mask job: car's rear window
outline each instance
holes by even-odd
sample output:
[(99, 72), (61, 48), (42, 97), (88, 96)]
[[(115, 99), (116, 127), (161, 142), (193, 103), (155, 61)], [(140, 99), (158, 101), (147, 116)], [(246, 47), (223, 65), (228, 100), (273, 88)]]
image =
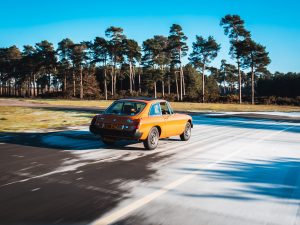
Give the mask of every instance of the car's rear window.
[(147, 104), (142, 102), (128, 101), (115, 101), (105, 112), (105, 114), (109, 114), (124, 115), (136, 115), (142, 111), (145, 107), (146, 105)]

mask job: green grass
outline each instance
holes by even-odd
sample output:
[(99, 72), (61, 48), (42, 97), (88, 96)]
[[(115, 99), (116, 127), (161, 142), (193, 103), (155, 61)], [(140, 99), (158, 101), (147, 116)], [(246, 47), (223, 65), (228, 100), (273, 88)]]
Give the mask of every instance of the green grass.
[(64, 127), (68, 126), (72, 126), (85, 124), (90, 122), (92, 117), (94, 114), (82, 112), (63, 111), (57, 110), (51, 110), (36, 108), (21, 107), (7, 106), (0, 106), (0, 132), (18, 132), (32, 130), (43, 129), (47, 129), (52, 128), (52, 129)]
[[(296, 106), (292, 106), (270, 105), (262, 105), (240, 104), (231, 104), (209, 103), (199, 103), (177, 102), (171, 102), (172, 107), (176, 110), (185, 111), (211, 111), (218, 112), (222, 111), (243, 112), (255, 112), (270, 111), (291, 112), (300, 111), (300, 107)], [(52, 105), (63, 105), (72, 106), (93, 107), (98, 107), (105, 108), (109, 106), (113, 101), (96, 100), (68, 100), (40, 99), (35, 100), (24, 100), (37, 103), (44, 103)]]

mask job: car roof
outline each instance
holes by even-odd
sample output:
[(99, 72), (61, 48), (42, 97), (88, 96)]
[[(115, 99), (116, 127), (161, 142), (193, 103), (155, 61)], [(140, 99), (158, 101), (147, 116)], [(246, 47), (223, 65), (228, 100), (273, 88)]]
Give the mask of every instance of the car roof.
[(136, 101), (148, 103), (151, 102), (156, 102), (167, 101), (163, 99), (159, 99), (148, 97), (131, 97), (129, 98), (125, 98), (117, 100), (120, 101)]

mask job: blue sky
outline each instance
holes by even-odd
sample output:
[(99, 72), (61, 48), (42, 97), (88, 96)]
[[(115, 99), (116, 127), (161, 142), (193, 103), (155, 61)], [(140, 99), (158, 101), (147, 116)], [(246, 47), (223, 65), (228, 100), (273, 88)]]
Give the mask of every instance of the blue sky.
[(213, 0), (207, 1), (197, 0), (159, 0), (152, 1), (134, 0), (123, 1), (115, 0), (111, 1), (91, 0), (86, 1), (70, 0), (35, 1), (35, 0), (13, 0), (9, 1), (1, 1), (0, 28), (0, 47), (7, 47), (14, 44), (21, 48), (26, 44), (32, 45), (42, 40), (49, 40), (55, 44), (65, 37), (69, 37), (74, 41), (93, 40), (95, 36), (104, 36), (105, 29), (111, 25), (124, 27), (124, 33), (130, 38), (136, 39), (140, 44), (146, 39), (158, 34), (168, 35), (169, 27), (174, 23), (180, 24), (188, 37), (189, 47), (197, 35), (207, 36), (212, 34), (222, 46), (218, 58), (211, 64), (218, 67), (222, 58), (229, 60), (228, 51), (229, 46), (228, 40), (219, 24), (220, 18), (227, 14), (238, 14), (245, 20), (247, 29), (251, 31), (254, 40), (266, 46), (272, 61), (269, 68), (272, 72), (276, 71), (289, 72), (287, 71), (300, 72), (300, 1), (294, 0), (279, 1), (275, 0)]

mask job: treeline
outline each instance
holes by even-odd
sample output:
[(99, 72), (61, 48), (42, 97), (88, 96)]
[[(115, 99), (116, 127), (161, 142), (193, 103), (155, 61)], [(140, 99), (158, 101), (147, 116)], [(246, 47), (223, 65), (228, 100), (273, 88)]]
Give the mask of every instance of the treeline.
[(285, 105), (289, 104), (296, 105), (300, 105), (300, 73), (292, 73), (290, 72), (285, 74), (277, 72), (267, 77), (260, 77), (257, 82), (257, 93), (259, 97), (259, 101), (268, 104), (278, 104)]
[[(88, 99), (112, 99), (127, 96), (135, 96), (144, 95), (166, 98), (179, 101), (224, 102), (242, 102), (243, 100), (254, 103), (261, 100), (261, 96), (270, 96), (280, 94), (272, 89), (277, 88), (275, 78), (278, 74), (272, 75), (267, 69), (270, 59), (265, 47), (253, 40), (250, 33), (245, 27), (244, 21), (237, 15), (227, 15), (221, 19), (220, 25), (223, 29), (230, 42), (230, 55), (237, 64), (233, 65), (222, 59), (220, 69), (210, 66), (211, 62), (216, 58), (221, 47), (212, 36), (205, 37), (198, 35), (188, 56), (187, 38), (181, 26), (174, 23), (170, 28), (168, 36), (156, 35), (144, 41), (140, 47), (136, 41), (125, 36), (122, 27), (109, 27), (105, 32), (105, 37), (97, 37), (92, 41), (86, 41), (75, 43), (67, 38), (59, 42), (56, 50), (51, 42), (45, 40), (35, 44), (35, 46), (25, 45), (22, 51), (15, 46), (7, 48), (0, 48), (0, 96), (57, 97)], [(182, 62), (183, 57), (188, 57), (189, 61), (185, 66)], [(261, 95), (256, 98), (255, 93)], [(299, 79), (299, 74), (295, 76)]]

